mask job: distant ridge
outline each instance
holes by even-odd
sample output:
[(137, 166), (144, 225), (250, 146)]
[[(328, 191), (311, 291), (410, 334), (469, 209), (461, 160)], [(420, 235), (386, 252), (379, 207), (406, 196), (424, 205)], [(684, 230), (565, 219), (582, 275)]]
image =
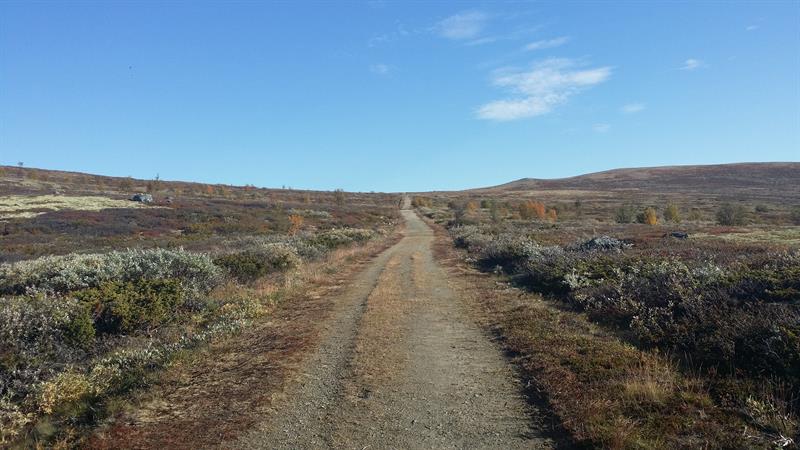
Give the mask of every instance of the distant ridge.
[(579, 190), (584, 191), (631, 191), (667, 193), (674, 192), (686, 192), (712, 194), (754, 193), (769, 190), (781, 190), (781, 197), (794, 197), (800, 203), (800, 162), (768, 162), (764, 163), (743, 163), (708, 165), (664, 166), (656, 167), (616, 169), (559, 179), (543, 179), (525, 178), (495, 186), (470, 190), (474, 192), (495, 193), (529, 191)]

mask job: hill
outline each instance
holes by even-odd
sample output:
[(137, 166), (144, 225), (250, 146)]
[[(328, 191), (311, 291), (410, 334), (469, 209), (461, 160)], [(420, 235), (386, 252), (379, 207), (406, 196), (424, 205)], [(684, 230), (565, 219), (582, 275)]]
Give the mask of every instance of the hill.
[(543, 179), (525, 178), (496, 186), (473, 190), (469, 192), (494, 193), (511, 193), (561, 191), (581, 191), (656, 194), (699, 194), (742, 199), (773, 199), (800, 200), (800, 162), (777, 162), (775, 163), (746, 163), (711, 165), (674, 166), (617, 169), (565, 178), (555, 179)]

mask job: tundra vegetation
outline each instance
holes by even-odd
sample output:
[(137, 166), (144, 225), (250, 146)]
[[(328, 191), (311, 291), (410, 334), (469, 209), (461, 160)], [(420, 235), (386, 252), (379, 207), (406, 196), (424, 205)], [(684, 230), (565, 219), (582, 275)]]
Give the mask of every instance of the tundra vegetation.
[[(566, 429), (581, 443), (613, 448), (768, 448), (795, 445), (800, 427), (800, 242), (792, 205), (760, 198), (760, 203), (698, 200), (684, 195), (660, 200), (620, 194), (616, 205), (603, 195), (569, 202), (562, 192), (531, 199), (526, 192), (469, 192), (428, 197), (415, 203), (420, 213), (444, 227), (465, 261), (484, 272), (492, 272), (529, 294), (506, 296), (486, 287), (480, 294), (483, 309), (493, 314), (493, 330), (500, 333), (536, 389), (544, 396)], [(482, 207), (471, 212), (460, 205), (472, 203)], [(557, 217), (539, 215), (539, 211), (558, 211)]]
[[(161, 370), (193, 350), (265, 319), (297, 282), (302, 266), (315, 264), (339, 248), (363, 244), (389, 234), (397, 223), (396, 196), (261, 189), (251, 187), (209, 186), (153, 180), (118, 179), (9, 167), (1, 177), (0, 232), (0, 446), (79, 446), (86, 431), (125, 404), (125, 398), (155, 380)], [(151, 192), (156, 200), (151, 207), (127, 200), (133, 192)]]

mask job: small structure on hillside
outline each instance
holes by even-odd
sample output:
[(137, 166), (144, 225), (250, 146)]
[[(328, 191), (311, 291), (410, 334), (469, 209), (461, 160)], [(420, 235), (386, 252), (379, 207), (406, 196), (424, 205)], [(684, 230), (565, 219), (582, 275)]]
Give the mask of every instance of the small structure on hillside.
[(152, 203), (153, 201), (153, 197), (151, 194), (143, 193), (137, 193), (131, 197), (131, 201), (133, 201), (143, 203)]

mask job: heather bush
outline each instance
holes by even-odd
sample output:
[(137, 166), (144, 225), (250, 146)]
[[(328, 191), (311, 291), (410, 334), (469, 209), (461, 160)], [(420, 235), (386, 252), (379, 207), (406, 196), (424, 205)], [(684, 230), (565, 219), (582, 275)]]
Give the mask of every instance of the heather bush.
[(60, 256), (48, 256), (28, 261), (0, 265), (0, 293), (18, 295), (31, 291), (62, 293), (99, 286), (102, 282), (113, 281), (125, 282), (142, 279), (160, 279), (177, 278), (182, 280), (184, 287), (195, 292), (206, 292), (219, 282), (220, 271), (208, 256), (181, 250), (152, 249), (148, 250), (136, 250), (116, 251), (104, 254), (71, 254)]
[(731, 271), (727, 281), (730, 286), (731, 293), (734, 297), (745, 300), (761, 300), (781, 302), (800, 302), (800, 249), (793, 252), (771, 253), (754, 259), (745, 264), (739, 264), (736, 270)]
[(94, 339), (93, 328), (86, 328), (88, 311), (78, 300), (39, 295), (35, 297), (16, 297), (0, 299), (0, 398), (14, 399), (25, 396), (36, 383), (56, 372), (60, 366), (76, 361), (85, 356), (85, 349)]
[(684, 261), (674, 257), (643, 254), (631, 255), (621, 251), (629, 246), (610, 238), (582, 242), (566, 249), (556, 246), (540, 246), (521, 232), (488, 233), (481, 226), (464, 226), (450, 229), (456, 246), (467, 249), (479, 264), (488, 269), (501, 265), (531, 289), (560, 299), (587, 313), (591, 319), (625, 330), (635, 342), (644, 347), (656, 347), (678, 352), (707, 369), (730, 374), (746, 373), (754, 377), (768, 375), (800, 384), (800, 252), (767, 253), (743, 258), (728, 258), (725, 266), (707, 261)]

